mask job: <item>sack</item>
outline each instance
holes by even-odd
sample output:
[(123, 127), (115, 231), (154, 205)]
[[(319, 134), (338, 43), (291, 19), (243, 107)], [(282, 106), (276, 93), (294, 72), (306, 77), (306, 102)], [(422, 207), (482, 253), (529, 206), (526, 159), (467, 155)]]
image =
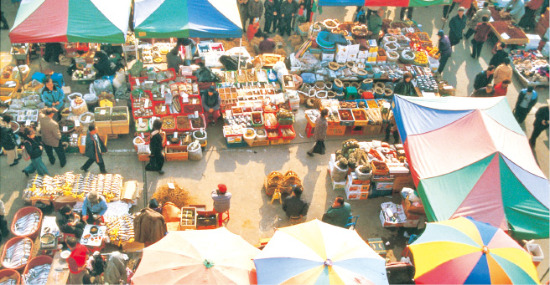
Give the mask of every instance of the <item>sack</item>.
[(162, 214), (165, 220), (165, 222), (180, 222), (181, 216), (181, 210), (174, 203), (170, 202), (165, 202), (162, 208)]

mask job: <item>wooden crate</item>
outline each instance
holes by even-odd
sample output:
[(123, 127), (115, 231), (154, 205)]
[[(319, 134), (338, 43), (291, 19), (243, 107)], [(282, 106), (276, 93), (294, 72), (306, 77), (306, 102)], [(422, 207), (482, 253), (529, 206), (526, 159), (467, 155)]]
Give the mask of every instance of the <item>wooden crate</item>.
[(98, 133), (103, 136), (104, 135), (109, 135), (113, 134), (112, 131), (111, 125), (111, 121), (98, 121), (94, 123), (94, 124)]
[(123, 110), (126, 114), (126, 120), (116, 121), (111, 121), (112, 134), (128, 134), (129, 132), (129, 126), (130, 124), (129, 119), (130, 115), (129, 114), (128, 107), (126, 106), (119, 106), (111, 108), (113, 113), (116, 110)]
[[(188, 157), (187, 146), (167, 146), (165, 152), (165, 157), (166, 161), (189, 160), (188, 159)], [(172, 153), (168, 153), (167, 149), (174, 149), (179, 151), (180, 152)]]
[(146, 161), (146, 162), (150, 160), (149, 156), (151, 155), (148, 154), (138, 154), (138, 160), (141, 161)]
[(382, 129), (382, 125), (374, 125), (370, 124), (363, 127), (364, 129), (364, 135), (366, 135), (371, 136), (380, 134), (380, 133)]
[(269, 140), (265, 140), (261, 141), (256, 140), (251, 144), (247, 144), (251, 147), (262, 146), (268, 146), (269, 144)]
[[(192, 229), (196, 229), (197, 221), (197, 212), (195, 207), (182, 207), (181, 209), (180, 224), (179, 226), (180, 230)], [(192, 217), (190, 218), (184, 218), (184, 213), (188, 212), (187, 213), (191, 212)]]
[(327, 129), (327, 136), (344, 136), (344, 135), (346, 131), (346, 126), (340, 125), (329, 125)]

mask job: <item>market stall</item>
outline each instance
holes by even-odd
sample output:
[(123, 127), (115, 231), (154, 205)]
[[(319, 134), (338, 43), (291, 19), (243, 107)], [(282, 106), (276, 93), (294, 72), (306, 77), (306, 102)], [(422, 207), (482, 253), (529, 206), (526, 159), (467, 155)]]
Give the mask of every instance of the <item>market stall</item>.
[[(411, 98), (396, 95), (396, 120), (401, 138), (404, 142), (407, 159), (410, 163), (412, 176), (423, 203), (428, 220), (435, 221), (444, 220), (460, 216), (469, 216), (507, 231), (517, 239), (548, 238), (548, 203), (547, 198), (548, 180), (540, 169), (535, 160), (524, 133), (514, 118), (505, 97), (489, 98), (466, 98), (450, 97), (437, 99)], [(489, 206), (485, 202), (489, 201), (497, 201)], [(449, 199), (450, 193), (455, 198)]]
[(522, 83), (522, 84), (532, 86), (548, 86), (549, 82), (549, 68), (548, 59), (542, 55), (539, 51), (529, 50), (531, 51), (519, 50), (513, 50), (510, 52), (512, 65), (514, 72), (518, 77)]

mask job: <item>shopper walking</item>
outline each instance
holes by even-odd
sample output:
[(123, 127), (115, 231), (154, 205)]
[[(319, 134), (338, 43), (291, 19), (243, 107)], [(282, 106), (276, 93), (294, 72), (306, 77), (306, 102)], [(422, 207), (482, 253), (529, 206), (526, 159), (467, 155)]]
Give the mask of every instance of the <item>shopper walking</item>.
[(164, 174), (164, 171), (162, 169), (165, 159), (162, 152), (164, 148), (166, 139), (166, 134), (161, 130), (162, 124), (162, 120), (158, 119), (153, 122), (153, 130), (151, 134), (150, 144), (149, 147), (151, 152), (150, 159), (149, 163), (146, 165), (145, 169), (148, 171), (156, 171), (160, 174)]
[(1, 29), (4, 30), (9, 30), (9, 25), (6, 19), (3, 11), (0, 12), (1, 14), (1, 19), (2, 25)]
[(533, 131), (529, 140), (530, 145), (534, 150), (536, 143), (536, 141), (538, 137), (543, 131), (548, 129), (549, 124), (549, 107), (550, 106), (547, 105), (540, 107), (535, 114), (535, 120), (533, 126)]
[(96, 129), (94, 125), (90, 125), (88, 129), (89, 129), (86, 137), (85, 148), (85, 156), (89, 157), (85, 163), (80, 169), (87, 173), (89, 168), (94, 162), (98, 164), (101, 173), (107, 173), (104, 162), (103, 158), (103, 154), (107, 152), (107, 149), (102, 140), (99, 136)]
[(11, 126), (12, 117), (8, 114), (4, 114), (2, 117), (4, 124), (0, 126), (0, 148), (2, 148), (7, 157), (7, 162), (10, 167), (18, 164), (20, 157), (17, 157), (17, 143), (15, 135)]
[(51, 107), (55, 108), (57, 112), (55, 114), (53, 118), (57, 121), (61, 120), (61, 116), (60, 112), (63, 108), (64, 100), (65, 96), (63, 91), (61, 87), (55, 84), (50, 76), (47, 76), (44, 80), (45, 87), (42, 90), (41, 94), (41, 98), (44, 103), (47, 107)]
[(512, 80), (513, 70), (510, 64), (511, 62), (509, 58), (503, 58), (503, 63), (498, 66), (495, 70), (494, 77), (494, 83), (497, 84), (507, 79)]
[(347, 228), (348, 221), (351, 216), (351, 207), (349, 203), (345, 202), (343, 197), (337, 197), (331, 206), (323, 216), (321, 221), (340, 227)]
[(32, 162), (22, 171), (27, 177), (36, 171), (40, 175), (49, 175), (48, 171), (42, 160), (43, 147), (39, 140), (36, 137), (36, 132), (32, 127), (28, 127), (23, 130), (24, 142), (23, 141), (24, 150)]
[(403, 21), (405, 20), (405, 13), (407, 16), (407, 20), (412, 20), (413, 18), (414, 7), (402, 7), (400, 10), (400, 20)]
[(264, 33), (268, 34), (271, 33), (275, 33), (277, 29), (278, 20), (278, 13), (280, 6), (280, 1), (278, 0), (265, 0), (264, 5), (265, 14), (263, 15), (265, 16)]
[(511, 82), (511, 80), (507, 79), (505, 79), (505, 80), (495, 85), (494, 90), (495, 88), (494, 96), (505, 96), (507, 93), (507, 89), (509, 85)]
[(477, 90), (481, 88), (485, 87), (492, 82), (495, 68), (495, 66), (491, 65), (489, 65), (487, 69), (477, 74), (475, 78), (473, 88), (474, 86), (474, 90)]
[(491, 28), (489, 24), (488, 25), (489, 18), (487, 17), (483, 17), (482, 19), (482, 23), (480, 23), (476, 26), (475, 31), (474, 37), (472, 41), (472, 52), (471, 57), (475, 59), (479, 57), (482, 49), (483, 45), (487, 39), (490, 32), (491, 32)]
[(280, 26), (279, 31), (280, 29), (280, 35), (283, 36), (286, 34), (290, 36), (291, 34), (291, 30), (292, 20), (294, 17), (297, 10), (297, 6), (295, 2), (292, 0), (286, 0), (282, 2), (280, 10), (281, 16)]
[(56, 160), (53, 154), (54, 149), (58, 157), (62, 169), (66, 164), (66, 158), (64, 148), (61, 142), (61, 134), (58, 123), (53, 119), (56, 112), (55, 108), (45, 108), (40, 115), (40, 131), (45, 150), (51, 164), (54, 165)]
[(505, 10), (509, 13), (512, 19), (516, 24), (519, 23), (525, 12), (525, 8), (524, 1), (522, 0), (512, 0), (505, 6)]
[(514, 117), (516, 118), (517, 122), (521, 124), (525, 119), (527, 115), (531, 110), (536, 103), (538, 99), (538, 93), (534, 90), (533, 86), (530, 86), (521, 90), (519, 94), (515, 105), (514, 112)]
[(449, 58), (451, 57), (452, 51), (451, 43), (448, 37), (445, 35), (443, 30), (439, 30), (438, 33), (439, 40), (438, 45), (438, 54), (440, 55), (439, 62), (439, 66), (437, 70), (437, 73), (442, 74), (443, 71), (446, 65)]
[(249, 0), (248, 7), (248, 16), (250, 20), (251, 23), (253, 23), (257, 20), (258, 24), (261, 18), (264, 13), (264, 7), (263, 3), (258, 0)]
[[(230, 201), (232, 197), (231, 193), (227, 191), (227, 186), (224, 184), (218, 184), (218, 188), (212, 191), (211, 196), (213, 200), (213, 206), (214, 210), (218, 215), (218, 224), (221, 228), (223, 222), (229, 220)], [(224, 212), (226, 216), (225, 221), (223, 216)]]
[(241, 19), (242, 26), (243, 30), (243, 32), (246, 32), (246, 24), (249, 17), (248, 16), (248, 1), (250, 0), (237, 0), (238, 7)]
[(519, 26), (523, 28), (527, 31), (531, 30), (535, 28), (535, 25), (536, 13), (543, 4), (544, 0), (531, 0), (526, 4), (525, 5), (525, 9), (524, 14), (520, 21), (518, 25)]
[(502, 42), (500, 42), (496, 44), (496, 52), (491, 59), (489, 63), (489, 65), (493, 65), (493, 66), (497, 67), (501, 64), (509, 57), (508, 53), (504, 50), (506, 46), (506, 44)]
[(161, 214), (154, 210), (154, 206), (159, 204), (154, 202), (150, 201), (149, 206), (141, 210), (138, 214), (134, 221), (134, 225), (135, 239), (137, 242), (144, 243), (146, 247), (151, 245), (155, 243), (164, 237), (167, 232), (167, 228), (166, 223), (164, 218)]
[(325, 154), (325, 149), (324, 139), (325, 141), (328, 125), (327, 119), (328, 113), (328, 109), (324, 108), (326, 109), (322, 109), (319, 118), (316, 120), (315, 125), (314, 132), (313, 136), (316, 142), (312, 149), (306, 153), (310, 156), (314, 156), (314, 153)]
[(307, 215), (308, 207), (309, 207), (308, 203), (301, 199), (302, 191), (299, 186), (294, 186), (291, 195), (284, 199), (282, 207), (292, 224), (298, 223)]
[(476, 12), (472, 18), (467, 22), (467, 28), (468, 28), (464, 37), (466, 40), (470, 38), (475, 32), (475, 30), (478, 24), (482, 22), (483, 17), (487, 17), (489, 19), (491, 16), (491, 12), (488, 7), (489, 7), (489, 2), (487, 1), (483, 3), (483, 8)]
[(369, 39), (373, 39), (377, 41), (377, 43), (380, 36), (381, 35), (379, 35), (382, 28), (383, 22), (383, 18), (385, 13), (383, 9), (384, 8), (379, 8), (376, 14), (372, 15), (368, 20), (368, 29), (371, 33), (369, 37)]
[(464, 16), (465, 11), (465, 7), (459, 7), (457, 16), (452, 17), (449, 23), (449, 35), (450, 45), (452, 46), (456, 45), (462, 40), (464, 28), (466, 27), (466, 22), (467, 20), (465, 14)]

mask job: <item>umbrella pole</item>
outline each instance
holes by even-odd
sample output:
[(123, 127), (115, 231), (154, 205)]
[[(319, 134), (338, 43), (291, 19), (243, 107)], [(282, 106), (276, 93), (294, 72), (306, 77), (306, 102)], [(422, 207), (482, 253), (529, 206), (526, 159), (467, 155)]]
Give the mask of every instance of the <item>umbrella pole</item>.
[(238, 70), (240, 70), (241, 61), (241, 57), (242, 51), (241, 52), (242, 46), (242, 35), (240, 39), (239, 50), (238, 65)]
[(146, 163), (144, 160), (142, 163), (143, 179), (143, 183), (144, 201), (144, 207), (147, 207), (148, 203), (148, 192), (149, 188), (147, 186), (147, 182), (146, 167)]

